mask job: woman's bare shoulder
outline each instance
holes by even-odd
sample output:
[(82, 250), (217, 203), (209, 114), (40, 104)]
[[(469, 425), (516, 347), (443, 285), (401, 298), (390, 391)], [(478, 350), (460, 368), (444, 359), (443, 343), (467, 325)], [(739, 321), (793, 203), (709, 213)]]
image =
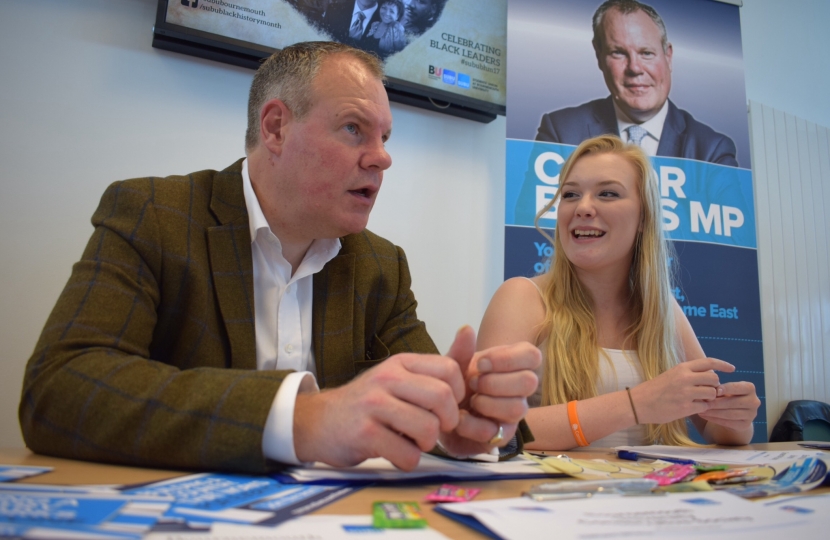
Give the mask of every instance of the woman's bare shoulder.
[(541, 294), (541, 284), (534, 278), (530, 279), (517, 276), (506, 281), (501, 285), (492, 298), (483, 318), (479, 335), (479, 345), (486, 347), (525, 341), (536, 343), (540, 326), (545, 320), (545, 307)]

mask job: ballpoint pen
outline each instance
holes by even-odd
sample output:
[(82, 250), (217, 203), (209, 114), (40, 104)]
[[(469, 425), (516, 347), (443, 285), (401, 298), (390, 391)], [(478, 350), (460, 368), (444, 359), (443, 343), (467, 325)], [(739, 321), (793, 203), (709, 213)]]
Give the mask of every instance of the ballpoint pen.
[(698, 463), (693, 460), (675, 458), (644, 454), (623, 450), (617, 450), (617, 458), (632, 461), (636, 461), (641, 458), (652, 459), (658, 459), (676, 464), (695, 465)]

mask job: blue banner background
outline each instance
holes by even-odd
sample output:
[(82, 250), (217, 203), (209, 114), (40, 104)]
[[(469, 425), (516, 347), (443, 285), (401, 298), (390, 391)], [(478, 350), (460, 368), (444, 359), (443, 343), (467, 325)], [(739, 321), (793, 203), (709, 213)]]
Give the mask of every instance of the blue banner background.
[[(720, 374), (722, 381), (751, 381), (763, 403), (758, 411), (753, 442), (767, 441), (755, 213), (752, 174), (749, 165), (748, 132), (741, 52), (738, 8), (707, 0), (647, 1), (663, 15), (674, 50), (671, 99), (717, 130), (727, 133), (737, 144), (739, 168), (674, 157), (651, 158), (661, 189), (664, 228), (674, 247), (675, 294), (708, 356), (724, 359), (737, 367), (735, 374)], [(555, 193), (560, 166), (576, 146), (531, 141), (542, 114), (567, 106), (573, 106), (608, 95), (591, 48), (590, 16), (602, 0), (511, 0), (508, 4), (508, 103), (506, 155), (505, 279), (520, 275), (531, 276), (546, 272), (552, 252), (550, 241), (534, 228), (534, 216)], [(551, 235), (557, 222), (552, 214), (538, 223)], [(713, 25), (717, 26), (718, 48), (711, 48)], [(547, 60), (533, 54), (541, 50), (547, 51)]]
[[(755, 214), (751, 171), (747, 170), (680, 158), (651, 157), (661, 187), (665, 229), (672, 240), (685, 240), (743, 247), (756, 248)], [(536, 213), (552, 197), (558, 184), (560, 165), (574, 150), (575, 146), (520, 140), (507, 140), (507, 156), (505, 225), (533, 226)], [(545, 228), (555, 228), (555, 219), (541, 219), (539, 225)]]

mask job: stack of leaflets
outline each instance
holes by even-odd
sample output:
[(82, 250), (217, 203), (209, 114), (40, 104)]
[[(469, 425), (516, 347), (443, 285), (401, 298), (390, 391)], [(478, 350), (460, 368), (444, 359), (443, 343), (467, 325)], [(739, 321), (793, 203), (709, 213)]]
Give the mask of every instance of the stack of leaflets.
[(311, 467), (291, 468), (278, 478), (284, 482), (313, 483), (333, 484), (338, 482), (349, 485), (392, 482), (425, 483), (438, 483), (465, 480), (480, 480), (558, 477), (565, 476), (560, 473), (547, 471), (536, 462), (523, 456), (517, 456), (510, 460), (497, 462), (463, 461), (447, 459), (424, 453), (416, 469), (408, 472), (400, 470), (387, 460), (382, 458), (369, 459), (354, 467), (337, 468), (318, 463)]
[(135, 488), (125, 489), (123, 493), (135, 496), (149, 496), (172, 499), (173, 503), (159, 519), (153, 530), (189, 532), (209, 530), (216, 523), (248, 525), (271, 526), (318, 509), (355, 491), (352, 486), (307, 486), (292, 484), (287, 485), (268, 477), (224, 474), (198, 474), (173, 479)]
[[(0, 537), (28, 538), (137, 540), (150, 533), (210, 532), (214, 524), (274, 526), (288, 520), (316, 510), (353, 492), (358, 488), (347, 486), (310, 486), (293, 484), (287, 485), (268, 477), (221, 474), (195, 474), (145, 485), (123, 487), (101, 486), (84, 487), (35, 484), (0, 483)], [(0, 470), (15, 470), (7, 476), (14, 480), (47, 471), (42, 468), (10, 467), (0, 466)]]

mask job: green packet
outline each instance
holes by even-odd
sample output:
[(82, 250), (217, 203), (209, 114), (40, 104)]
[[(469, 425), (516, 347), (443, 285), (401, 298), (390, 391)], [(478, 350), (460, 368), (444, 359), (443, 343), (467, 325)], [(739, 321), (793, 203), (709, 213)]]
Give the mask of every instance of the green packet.
[(424, 528), (428, 524), (421, 514), (419, 506), (417, 502), (373, 502), (373, 525), (377, 528)]
[(695, 464), (695, 468), (698, 473), (712, 472), (717, 471), (722, 471), (726, 470), (730, 467), (725, 464), (713, 464), (707, 465)]

